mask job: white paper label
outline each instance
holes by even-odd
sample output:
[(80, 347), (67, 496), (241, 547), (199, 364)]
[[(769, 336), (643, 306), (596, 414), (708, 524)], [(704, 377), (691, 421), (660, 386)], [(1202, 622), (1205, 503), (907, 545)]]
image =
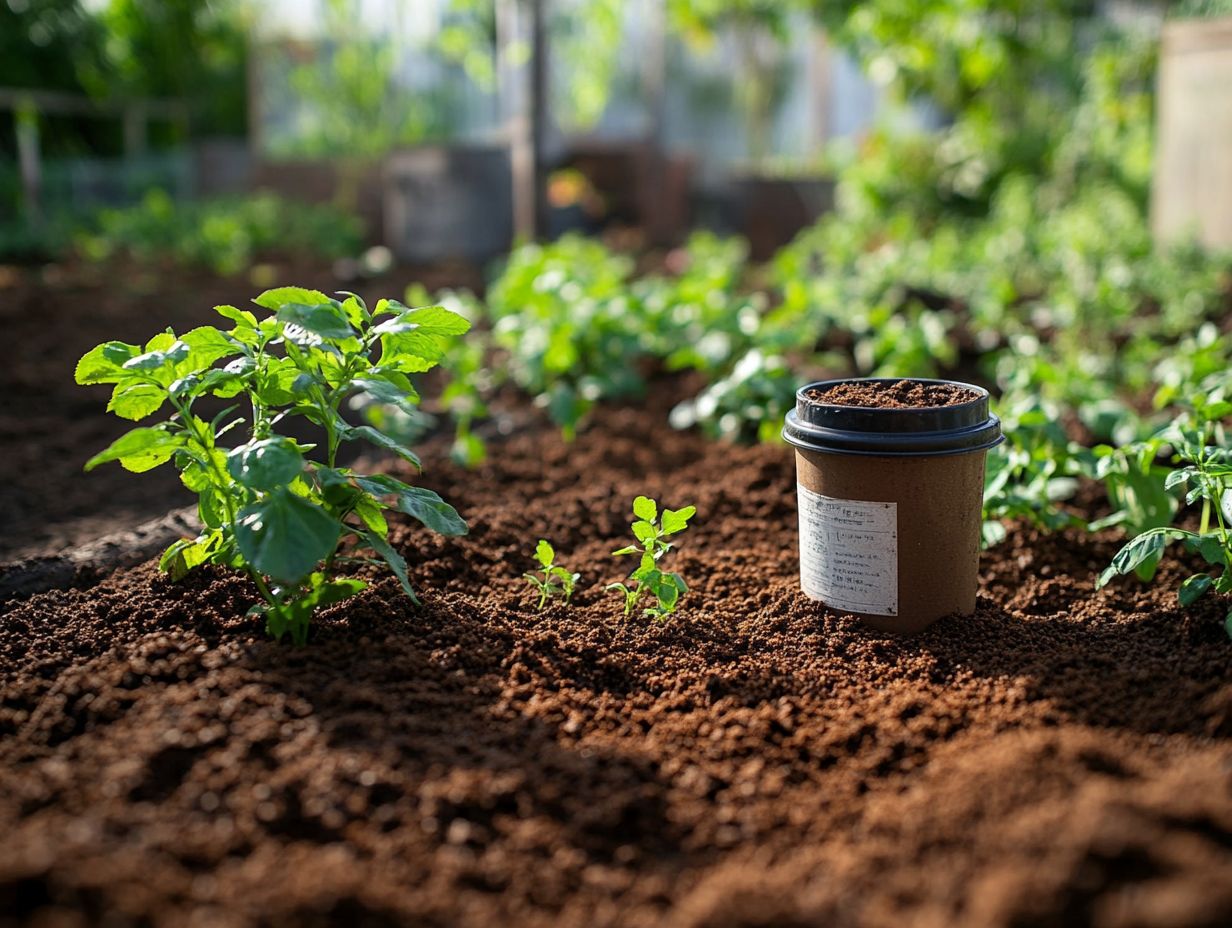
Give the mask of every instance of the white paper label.
[(898, 611), (898, 577), (897, 503), (844, 500), (820, 495), (798, 484), (800, 535), (801, 584), (803, 592), (837, 610), (876, 615), (896, 615)]

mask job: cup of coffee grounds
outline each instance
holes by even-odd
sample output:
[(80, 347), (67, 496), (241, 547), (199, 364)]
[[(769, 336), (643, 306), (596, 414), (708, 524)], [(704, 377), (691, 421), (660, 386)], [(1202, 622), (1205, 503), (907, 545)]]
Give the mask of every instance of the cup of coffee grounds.
[(989, 411), (989, 394), (982, 387), (946, 380), (863, 378), (810, 383), (797, 391), (795, 409), (787, 413), (783, 436), (796, 449), (801, 584), (804, 594), (836, 611), (855, 615), (874, 628), (904, 635), (920, 631), (945, 615), (973, 613), (976, 601), (986, 451), (1003, 441), (999, 419)]

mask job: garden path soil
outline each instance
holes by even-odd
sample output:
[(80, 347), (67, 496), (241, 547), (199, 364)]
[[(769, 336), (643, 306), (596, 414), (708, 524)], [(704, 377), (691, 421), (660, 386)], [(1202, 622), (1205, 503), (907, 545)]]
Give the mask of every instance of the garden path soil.
[[(797, 590), (793, 461), (784, 448), (734, 449), (658, 428), (643, 440), (646, 414), (609, 411), (571, 447), (547, 433), (514, 438), (473, 474), (430, 460), (425, 482), (457, 503), (474, 530), (456, 541), (398, 524), (393, 532), (425, 600), (417, 609), (387, 579), (326, 614), (305, 649), (271, 643), (243, 615), (254, 594), (245, 581), (213, 569), (171, 585), (148, 565), (116, 574), (92, 589), (36, 595), (0, 619), (0, 925), (280, 925), (756, 926), (1211, 926), (1232, 924), (1232, 653), (1213, 597), (1182, 614), (1169, 591), (1182, 569), (1169, 561), (1152, 589), (1126, 579), (1096, 593), (1092, 579), (1117, 546), (1111, 535), (1040, 537), (1021, 527), (983, 559), (980, 606), (973, 617), (943, 620), (918, 639), (891, 639), (806, 601)], [(640, 491), (699, 512), (672, 558), (693, 589), (669, 622), (619, 621), (617, 597), (601, 588), (622, 574), (608, 552), (626, 538), (629, 500)], [(574, 605), (536, 613), (522, 574), (538, 536), (554, 541), (561, 561), (585, 575)]]

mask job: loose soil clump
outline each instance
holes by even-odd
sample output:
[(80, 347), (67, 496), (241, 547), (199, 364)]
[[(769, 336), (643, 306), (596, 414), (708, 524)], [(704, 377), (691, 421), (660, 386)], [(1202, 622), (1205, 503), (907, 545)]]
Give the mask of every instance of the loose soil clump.
[[(424, 602), (417, 608), (382, 576), (355, 600), (326, 610), (305, 649), (274, 644), (244, 615), (256, 592), (236, 574), (208, 568), (172, 584), (149, 564), (112, 575), (94, 589), (46, 593), (9, 605), (0, 633), (0, 924), (283, 925), (752, 926), (1211, 926), (1232, 923), (1232, 650), (1221, 627), (1226, 604), (1209, 598), (1182, 612), (1173, 593), (1183, 565), (1167, 559), (1155, 586), (1124, 579), (1096, 592), (1093, 579), (1119, 545), (1114, 534), (1041, 536), (1022, 526), (983, 558), (976, 614), (942, 620), (916, 639), (891, 638), (806, 600), (798, 590), (792, 458), (783, 447), (736, 449), (665, 430), (643, 444), (644, 412), (611, 412), (570, 446), (546, 431), (512, 439), (472, 474), (429, 459), (426, 483), (455, 503), (474, 528), (466, 539), (444, 539), (403, 522), (391, 529)], [(621, 620), (619, 597), (602, 589), (626, 567), (608, 555), (627, 530), (629, 501), (638, 493), (699, 511), (673, 558), (692, 589), (671, 621)], [(523, 579), (539, 536), (585, 578), (570, 608), (555, 602), (540, 614)]]
[(805, 392), (806, 399), (820, 405), (834, 405), (879, 408), (934, 408), (960, 404), (977, 400), (978, 396), (975, 392), (952, 383), (927, 383), (913, 380), (883, 381), (870, 380), (859, 382), (846, 382), (823, 388), (814, 388)]

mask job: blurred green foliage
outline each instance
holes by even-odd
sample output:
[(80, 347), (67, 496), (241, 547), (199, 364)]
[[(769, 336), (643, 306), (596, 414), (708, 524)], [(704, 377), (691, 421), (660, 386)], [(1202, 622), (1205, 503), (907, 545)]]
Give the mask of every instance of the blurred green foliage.
[[(371, 160), (399, 147), (446, 135), (450, 124), (449, 88), (445, 82), (431, 94), (409, 93), (397, 83), (405, 49), (393, 34), (375, 32), (364, 23), (359, 0), (327, 0), (322, 6), (322, 42), (317, 53), (302, 54), (302, 48), (273, 45), (266, 48), (265, 55), (285, 58), (291, 89), (307, 106), (295, 130), (270, 152), (279, 157), (331, 157), (351, 161)], [(354, 192), (346, 189), (339, 199), (354, 200)]]
[[(189, 131), (199, 135), (242, 135), (246, 129), (247, 14), (244, 0), (15, 0), (0, 5), (0, 86), (75, 92), (97, 99), (147, 97), (184, 99), (191, 107)], [(121, 140), (120, 129), (113, 121), (60, 117), (44, 120), (42, 146), (46, 155), (82, 152), (119, 153)], [(186, 127), (157, 122), (150, 127), (152, 144), (182, 141)], [(0, 152), (11, 147), (11, 132), (0, 131)]]
[(332, 259), (356, 254), (362, 242), (362, 227), (357, 219), (332, 207), (302, 204), (267, 193), (219, 198), (196, 202), (176, 202), (163, 191), (154, 190), (135, 206), (100, 211), (75, 237), (78, 252), (87, 260), (102, 261), (120, 255), (148, 262), (162, 261), (205, 267), (225, 276), (243, 271), (260, 255), (279, 254)]

